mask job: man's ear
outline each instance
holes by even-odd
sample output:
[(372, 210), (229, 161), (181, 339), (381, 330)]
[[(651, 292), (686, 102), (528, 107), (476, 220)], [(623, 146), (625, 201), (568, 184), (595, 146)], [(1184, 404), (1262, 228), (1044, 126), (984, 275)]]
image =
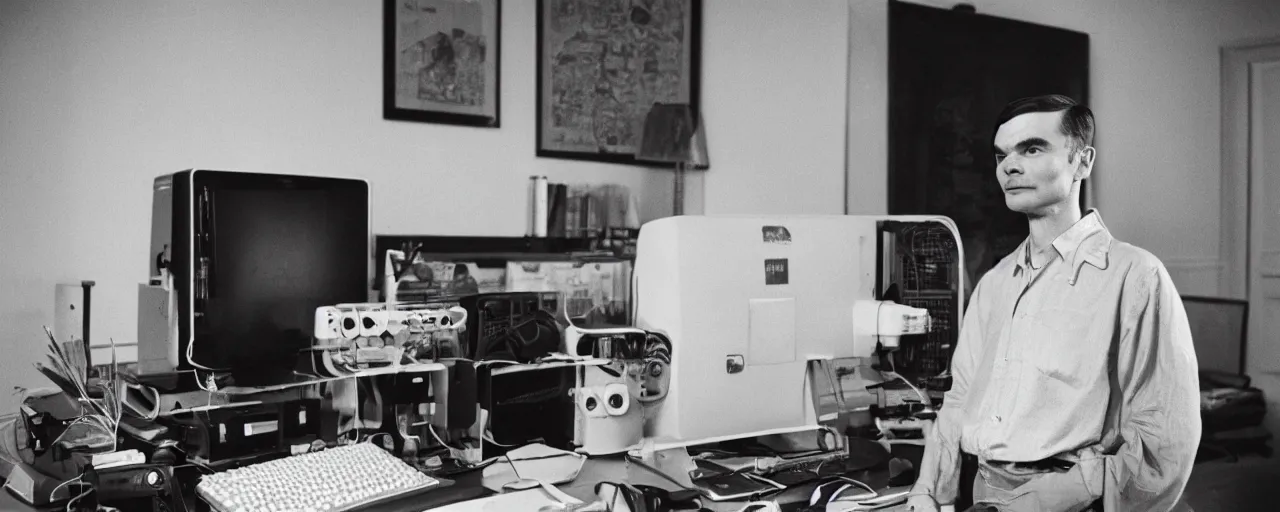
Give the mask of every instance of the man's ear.
[(1086, 146), (1078, 151), (1077, 155), (1079, 160), (1074, 176), (1076, 181), (1080, 181), (1089, 178), (1091, 174), (1096, 155), (1096, 149), (1091, 146)]

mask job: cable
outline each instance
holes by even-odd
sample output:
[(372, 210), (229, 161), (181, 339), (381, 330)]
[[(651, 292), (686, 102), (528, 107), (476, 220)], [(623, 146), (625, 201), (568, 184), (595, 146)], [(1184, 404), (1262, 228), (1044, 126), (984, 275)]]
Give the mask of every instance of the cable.
[(512, 459), (509, 458), (509, 451), (502, 457), (506, 458), (509, 463), (513, 461), (521, 461), (519, 462), (531, 461), (555, 459), (568, 457), (572, 457), (582, 459), (586, 456), (572, 452), (565, 451), (546, 455), (534, 456)]
[(63, 482), (54, 487), (54, 489), (50, 491), (49, 496), (52, 501), (56, 493), (63, 487), (73, 483), (79, 483), (83, 484), (83, 474), (81, 474), (72, 479)]
[(894, 363), (892, 354), (888, 354), (888, 359), (891, 370), (887, 371), (881, 371), (882, 375), (890, 377), (892, 379), (898, 379), (902, 381), (920, 397), (924, 406), (932, 410), (932, 400), (924, 393), (903, 376), (897, 373), (894, 368)]
[(633, 463), (649, 472), (654, 474), (664, 479), (677, 487), (681, 490), (697, 492), (700, 496), (704, 493), (701, 489), (691, 488), (677, 481), (672, 477), (642, 461), (642, 460), (628, 453), (624, 457), (626, 461)]
[(95, 491), (93, 486), (80, 481), (81, 486), (82, 485), (88, 488), (80, 494), (72, 498), (67, 502), (66, 507), (66, 512), (72, 512), (73, 503)]
[[(194, 335), (192, 335), (186, 346), (185, 353), (185, 358), (190, 365), (194, 368), (213, 372), (220, 371), (225, 371), (228, 369), (218, 369), (206, 367), (195, 362), (193, 358), (194, 349), (193, 348), (196, 340)], [(168, 289), (173, 289), (174, 284), (172, 281), (173, 277), (171, 273), (169, 277)], [(172, 301), (176, 304), (176, 300)]]
[(519, 445), (504, 444), (497, 442), (492, 436), (491, 431), (486, 430), (481, 436), (482, 440), (486, 441), (496, 446), (506, 448), (516, 447)]
[(425, 244), (417, 244), (408, 254), (405, 258), (404, 264), (398, 272), (393, 272), (394, 280), (398, 282), (412, 267), (419, 254), (423, 248)]
[(607, 512), (614, 512), (614, 505), (617, 501), (619, 494), (623, 492), (621, 484), (612, 483), (614, 489), (613, 495), (610, 501), (606, 504)]
[(499, 364), (514, 365), (519, 365), (523, 364), (516, 361), (510, 360), (491, 359), (477, 362), (474, 364), (481, 365)]
[[(218, 472), (216, 471), (206, 465), (192, 461), (193, 460), (188, 459), (186, 464), (171, 467), (175, 470), (182, 469), (188, 467), (194, 467), (202, 470), (207, 472), (207, 474), (213, 474)], [(185, 451), (184, 454), (185, 457)]]
[(638, 318), (638, 276), (633, 265), (631, 275), (631, 289), (629, 293), (630, 302), (629, 321), (632, 325), (636, 325)]
[(206, 471), (210, 474), (217, 473), (217, 471), (206, 465), (198, 462), (192, 459), (186, 450), (182, 449), (180, 445), (175, 444), (168, 447), (179, 452), (183, 455), (183, 460), (185, 460), (186, 464), (179, 466), (174, 466), (173, 469), (183, 468), (189, 466), (195, 467)]
[(119, 386), (117, 379), (119, 379), (119, 368), (118, 361), (116, 357), (116, 345), (113, 337), (108, 338), (111, 350), (111, 362), (112, 366), (111, 370), (112, 376), (108, 386), (104, 388), (104, 398), (109, 400), (114, 403), (114, 407), (116, 414), (113, 423), (113, 452), (118, 448), (119, 434), (119, 426), (123, 413), (123, 395), (118, 394)]
[(514, 463), (510, 457), (509, 458), (509, 453), (505, 453), (503, 457), (507, 460), (508, 464), (511, 468), (513, 473), (516, 475), (517, 479), (522, 480), (524, 479), (520, 474)]
[(428, 423), (427, 426), (428, 430), (440, 445), (451, 450), (455, 450), (464, 451), (468, 449), (467, 447), (457, 448), (450, 445), (443, 440), (437, 433), (434, 428), (434, 425)]
[[(843, 492), (852, 487), (856, 486), (866, 490), (874, 497), (879, 496), (878, 492), (868, 485), (858, 480), (842, 476), (836, 476), (833, 480), (817, 485), (812, 492), (809, 501), (810, 506), (826, 505), (838, 499)], [(821, 499), (823, 489), (829, 486), (843, 483), (837, 490), (830, 494), (824, 503), (818, 503)]]
[(186, 353), (186, 361), (192, 366), (193, 370), (204, 370), (213, 373), (229, 371), (230, 370), (225, 368), (219, 369), (211, 368), (195, 363), (192, 357), (195, 340), (193, 339), (187, 344)]

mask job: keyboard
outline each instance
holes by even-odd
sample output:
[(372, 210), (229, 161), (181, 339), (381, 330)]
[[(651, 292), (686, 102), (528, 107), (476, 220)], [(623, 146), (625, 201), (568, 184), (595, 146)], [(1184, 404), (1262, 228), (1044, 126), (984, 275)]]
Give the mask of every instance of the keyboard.
[(334, 512), (351, 510), (425, 491), (441, 485), (439, 481), (426, 475), (372, 443), (362, 442), (260, 463), (204, 476), (196, 488), (197, 494), (217, 512), (263, 511)]

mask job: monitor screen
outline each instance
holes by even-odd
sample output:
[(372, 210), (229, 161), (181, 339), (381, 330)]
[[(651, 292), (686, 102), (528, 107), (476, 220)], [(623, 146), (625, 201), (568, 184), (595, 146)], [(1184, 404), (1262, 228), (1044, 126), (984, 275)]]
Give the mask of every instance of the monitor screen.
[(1192, 333), (1194, 345), (1200, 369), (1221, 371), (1236, 374), (1243, 372), (1243, 354), (1247, 317), (1247, 301), (1230, 299), (1184, 296), (1182, 299)]
[(233, 182), (208, 184), (208, 242), (196, 257), (208, 257), (208, 297), (202, 306), (203, 317), (196, 320), (196, 360), (203, 366), (217, 365), (243, 374), (291, 368), (298, 349), (309, 345), (316, 307), (347, 302), (363, 302), (367, 299), (369, 255), (368, 187), (363, 181), (299, 178), (295, 181), (255, 183)]

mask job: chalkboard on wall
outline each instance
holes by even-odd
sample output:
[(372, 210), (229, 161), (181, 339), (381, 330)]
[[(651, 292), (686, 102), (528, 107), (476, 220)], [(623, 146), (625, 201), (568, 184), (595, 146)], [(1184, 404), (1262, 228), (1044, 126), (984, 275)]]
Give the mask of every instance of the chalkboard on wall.
[[(1005, 104), (1019, 98), (1047, 94), (1064, 94), (1088, 106), (1089, 98), (1089, 36), (1083, 33), (975, 13), (971, 11), (942, 9), (895, 1), (889, 3), (889, 113), (889, 214), (943, 214), (955, 220), (959, 228), (966, 255), (966, 295), (988, 269), (1015, 249), (1028, 236), (1026, 216), (1008, 210), (996, 178), (992, 141), (995, 119)], [(1087, 185), (1081, 187), (1081, 203), (1084, 210)]]

